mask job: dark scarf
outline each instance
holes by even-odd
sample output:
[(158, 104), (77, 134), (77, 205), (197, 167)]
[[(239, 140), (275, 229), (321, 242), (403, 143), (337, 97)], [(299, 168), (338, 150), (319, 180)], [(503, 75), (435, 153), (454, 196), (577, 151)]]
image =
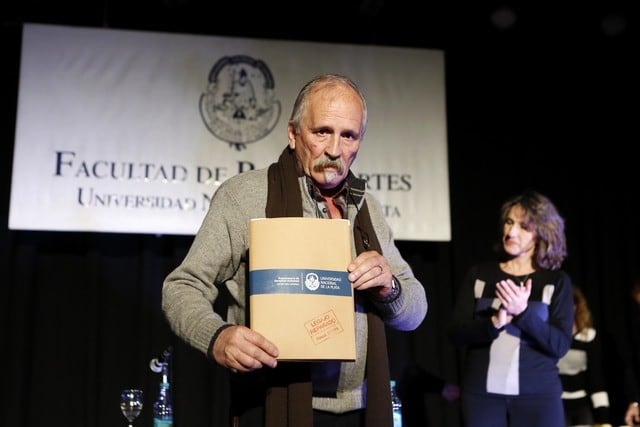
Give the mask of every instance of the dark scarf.
[[(304, 362), (280, 362), (272, 377), (274, 380), (267, 387), (265, 405), (265, 427), (309, 427), (313, 425), (312, 397), (312, 389), (309, 364)], [(367, 387), (365, 421), (367, 427), (392, 427), (392, 411), (390, 398), (389, 369), (384, 322), (369, 306), (367, 310), (368, 334), (368, 342), (366, 366)], [(266, 217), (302, 217), (302, 200), (297, 173), (295, 153), (287, 147), (280, 156), (278, 162), (271, 165), (268, 170), (268, 191), (266, 209)], [(364, 201), (355, 219), (354, 238), (357, 253), (370, 250), (382, 251), (371, 222), (366, 201)], [(355, 297), (366, 299), (357, 292)]]

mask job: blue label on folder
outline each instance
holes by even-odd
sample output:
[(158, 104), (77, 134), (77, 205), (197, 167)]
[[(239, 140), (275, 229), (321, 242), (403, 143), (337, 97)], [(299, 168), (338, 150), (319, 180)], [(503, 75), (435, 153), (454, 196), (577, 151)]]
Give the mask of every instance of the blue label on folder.
[(249, 272), (249, 283), (250, 295), (269, 294), (316, 294), (340, 296), (352, 296), (352, 290), (351, 284), (348, 279), (348, 272), (321, 270), (297, 269), (269, 269), (267, 270), (254, 270)]

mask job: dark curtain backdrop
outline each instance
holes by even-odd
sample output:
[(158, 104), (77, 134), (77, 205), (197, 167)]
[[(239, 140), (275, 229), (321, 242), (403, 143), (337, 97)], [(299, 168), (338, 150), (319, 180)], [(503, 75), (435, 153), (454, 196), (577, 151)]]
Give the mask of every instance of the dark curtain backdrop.
[[(498, 207), (504, 199), (528, 187), (550, 195), (566, 219), (570, 255), (564, 267), (585, 290), (605, 341), (606, 369), (615, 422), (622, 424), (620, 347), (625, 345), (623, 316), (628, 286), (637, 271), (640, 249), (638, 171), (635, 152), (638, 136), (630, 111), (635, 108), (636, 70), (630, 43), (616, 44), (613, 40), (571, 38), (558, 42), (545, 38), (544, 32), (534, 39), (474, 39), (472, 28), (469, 37), (446, 46), (448, 130), (451, 211), (453, 237), (451, 242), (398, 241), (399, 248), (425, 286), (430, 306), (426, 320), (415, 332), (388, 332), (392, 376), (398, 377), (408, 364), (417, 364), (451, 382), (459, 381), (459, 354), (446, 337), (456, 286), (471, 263), (491, 257), (491, 246), (496, 236)], [(117, 404), (120, 389), (137, 386), (145, 391), (145, 406), (136, 426), (151, 426), (152, 404), (158, 391), (159, 375), (150, 371), (149, 361), (173, 345), (172, 384), (176, 427), (222, 427), (227, 403), (226, 373), (174, 337), (159, 311), (163, 277), (183, 258), (193, 237), (122, 234), (16, 231), (7, 229), (18, 77), (21, 25), (4, 23), (2, 33), (4, 50), (0, 171), (0, 347), (0, 426), (112, 427), (126, 424)], [(460, 426), (459, 408), (432, 394), (421, 397), (425, 406), (405, 420), (406, 426)]]

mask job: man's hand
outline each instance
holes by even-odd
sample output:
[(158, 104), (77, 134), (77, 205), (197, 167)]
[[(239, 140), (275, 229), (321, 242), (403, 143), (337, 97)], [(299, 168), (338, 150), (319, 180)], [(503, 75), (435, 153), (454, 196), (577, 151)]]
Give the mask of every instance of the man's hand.
[(355, 290), (371, 290), (378, 299), (383, 299), (389, 295), (392, 291), (392, 273), (385, 257), (375, 251), (367, 251), (360, 254), (351, 262), (347, 268), (349, 275), (349, 280)]
[(258, 333), (244, 326), (232, 326), (223, 330), (216, 339), (213, 346), (213, 357), (218, 364), (237, 372), (249, 372), (267, 366), (273, 368), (277, 366), (277, 357), (279, 353), (277, 346)]

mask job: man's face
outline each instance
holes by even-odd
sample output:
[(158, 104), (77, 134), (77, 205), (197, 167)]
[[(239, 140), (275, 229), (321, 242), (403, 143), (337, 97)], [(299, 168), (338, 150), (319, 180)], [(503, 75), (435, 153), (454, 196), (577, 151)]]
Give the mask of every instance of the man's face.
[(351, 88), (340, 86), (325, 86), (317, 89), (309, 95), (308, 105), (302, 120), (299, 133), (295, 131), (293, 124), (289, 122), (288, 131), (289, 146), (295, 151), (299, 167), (305, 175), (309, 176), (320, 190), (330, 190), (338, 186), (346, 177), (359, 149), (363, 117), (363, 106), (358, 96)]

